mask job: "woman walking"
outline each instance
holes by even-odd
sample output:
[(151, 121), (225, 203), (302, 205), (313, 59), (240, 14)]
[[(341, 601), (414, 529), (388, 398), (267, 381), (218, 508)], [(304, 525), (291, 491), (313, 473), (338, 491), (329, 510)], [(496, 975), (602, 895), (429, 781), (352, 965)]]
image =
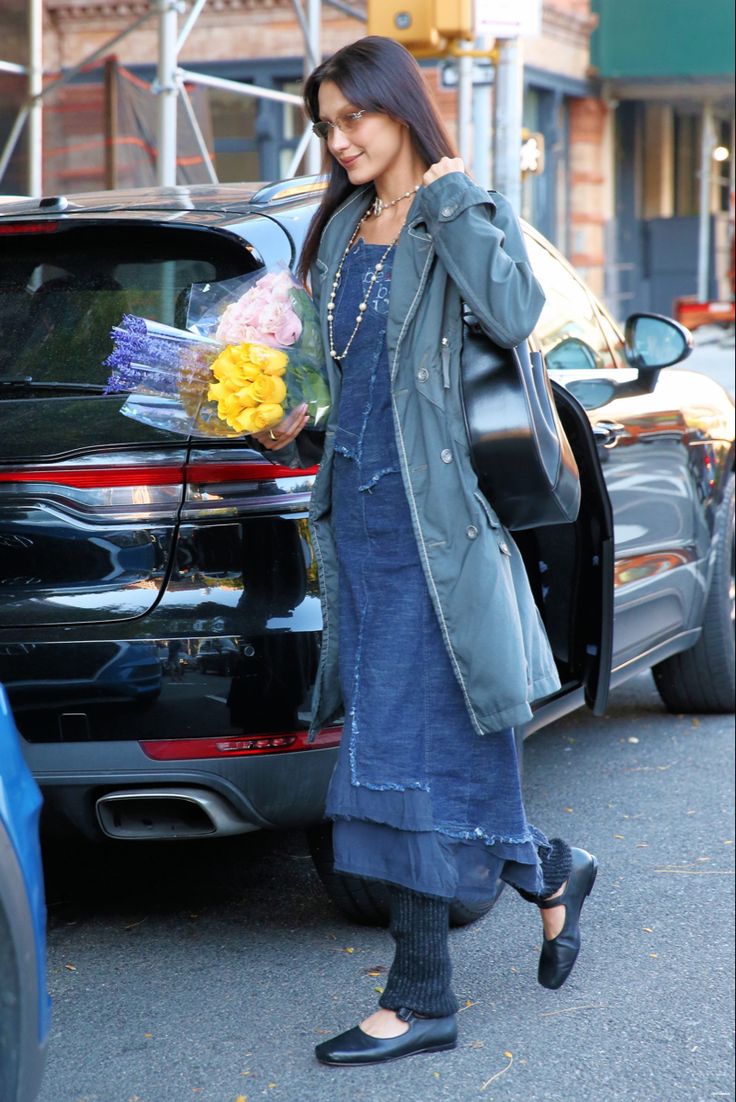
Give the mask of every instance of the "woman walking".
[[(345, 728), (325, 810), (334, 823), (335, 869), (387, 884), (395, 957), (377, 1010), (352, 1029), (316, 1046), (317, 1059), (332, 1065), (370, 1064), (456, 1045), (458, 1002), (451, 985), (447, 911), (453, 897), (488, 899), (499, 877), (540, 908), (545, 933), (537, 979), (548, 988), (564, 984), (579, 952), (579, 913), (598, 871), (595, 857), (558, 839), (549, 839), (525, 819), (513, 728), (531, 717), (530, 703), (559, 689), (557, 672), (518, 549), (479, 490), (470, 462), (461, 401), (459, 370), (463, 301), (497, 342), (509, 348), (529, 336), (544, 297), (529, 267), (518, 223), (504, 198), (481, 189), (468, 178), (426, 91), (418, 66), (404, 48), (388, 39), (369, 37), (347, 46), (314, 70), (305, 85), (306, 108), (325, 147), (329, 182), (304, 244), (300, 274), (310, 282), (322, 318), (333, 407), (310, 509), (323, 601), (323, 642), (311, 724), (315, 732), (344, 704)], [(298, 409), (257, 440), (274, 451), (293, 445), (307, 418)]]

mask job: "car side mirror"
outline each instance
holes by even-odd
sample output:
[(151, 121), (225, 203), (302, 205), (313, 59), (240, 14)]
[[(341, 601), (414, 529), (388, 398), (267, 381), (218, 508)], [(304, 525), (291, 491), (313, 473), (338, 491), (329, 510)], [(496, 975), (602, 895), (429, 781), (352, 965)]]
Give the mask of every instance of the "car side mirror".
[(637, 313), (630, 316), (625, 322), (625, 356), (631, 366), (640, 370), (657, 369), (671, 366), (687, 358), (692, 350), (693, 344), (692, 335), (688, 329), (672, 319), (658, 314)]

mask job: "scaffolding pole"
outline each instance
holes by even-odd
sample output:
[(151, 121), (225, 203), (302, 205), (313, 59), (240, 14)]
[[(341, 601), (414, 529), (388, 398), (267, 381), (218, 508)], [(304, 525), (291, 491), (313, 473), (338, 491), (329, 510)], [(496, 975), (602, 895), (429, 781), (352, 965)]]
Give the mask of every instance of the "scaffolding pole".
[(177, 138), (177, 111), (178, 85), (176, 77), (177, 62), (178, 14), (176, 0), (158, 0), (159, 20), (159, 45), (157, 78), (153, 90), (158, 96), (158, 117), (156, 178), (159, 186), (167, 187), (176, 186)]
[(43, 90), (43, 0), (28, 0), (29, 61), (28, 72), (28, 123), (27, 186), (28, 194), (34, 197), (41, 197), (43, 188), (42, 179), (43, 153), (43, 102), (41, 97)]
[[(313, 67), (309, 63), (309, 58), (314, 59), (314, 65), (318, 64), (321, 59), (321, 43), (320, 39), (321, 25), (321, 0), (306, 0), (307, 26), (307, 36), (305, 36), (305, 42), (308, 47), (305, 51), (305, 79)], [(313, 137), (307, 144), (306, 153), (306, 171), (311, 174), (318, 174), (321, 168), (322, 151), (317, 138)], [(300, 0), (295, 1), (300, 4)]]

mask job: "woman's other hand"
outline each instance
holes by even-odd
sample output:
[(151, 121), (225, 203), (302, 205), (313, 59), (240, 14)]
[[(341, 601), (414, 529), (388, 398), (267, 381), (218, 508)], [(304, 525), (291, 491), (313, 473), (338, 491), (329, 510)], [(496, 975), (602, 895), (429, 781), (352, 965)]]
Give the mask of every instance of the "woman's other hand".
[(465, 168), (463, 160), (458, 157), (453, 158), (443, 157), (434, 164), (424, 173), (423, 180), (424, 185), (428, 186), (433, 182), (443, 176), (455, 172), (465, 172)]
[(292, 442), (307, 425), (309, 418), (307, 403), (301, 403), (276, 425), (261, 432), (251, 434), (262, 446), (269, 450), (277, 450), (285, 447)]

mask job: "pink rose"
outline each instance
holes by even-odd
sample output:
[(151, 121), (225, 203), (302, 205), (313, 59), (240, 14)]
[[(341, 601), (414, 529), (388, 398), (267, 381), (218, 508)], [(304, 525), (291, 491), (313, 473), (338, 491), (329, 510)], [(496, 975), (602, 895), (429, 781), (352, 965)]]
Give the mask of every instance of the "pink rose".
[(249, 341), (286, 347), (295, 343), (301, 335), (303, 325), (292, 307), (290, 292), (293, 285), (290, 274), (286, 270), (276, 273), (268, 273), (262, 277), (235, 302), (228, 306), (221, 317), (216, 333), (216, 338), (226, 343)]

